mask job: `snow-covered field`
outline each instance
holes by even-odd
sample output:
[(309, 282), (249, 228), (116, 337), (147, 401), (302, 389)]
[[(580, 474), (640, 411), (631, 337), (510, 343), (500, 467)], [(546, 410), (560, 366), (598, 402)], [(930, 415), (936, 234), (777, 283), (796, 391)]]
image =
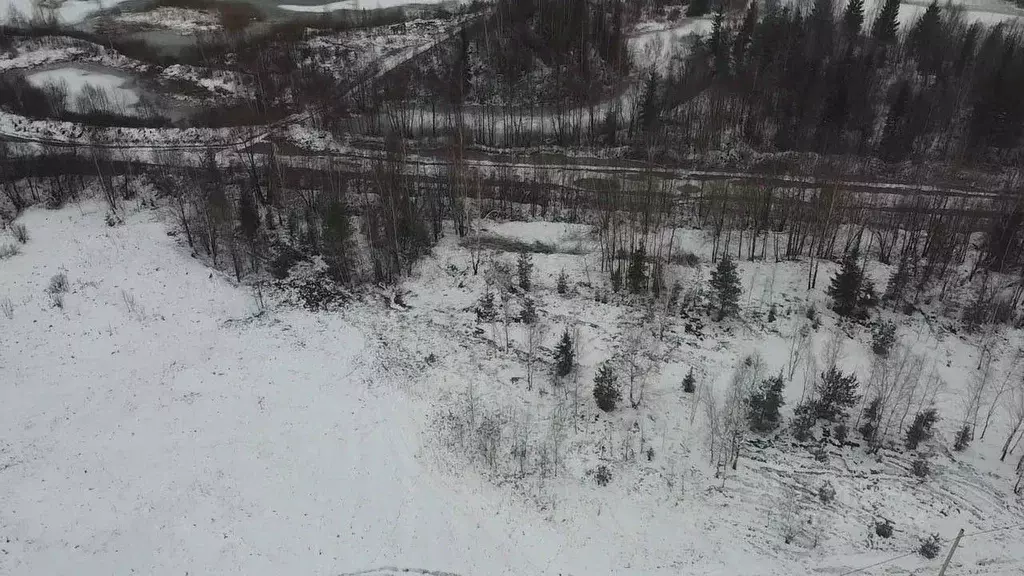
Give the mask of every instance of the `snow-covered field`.
[[(998, 412), (988, 437), (959, 454), (947, 450), (977, 354), (976, 342), (918, 318), (896, 317), (901, 335), (947, 383), (934, 402), (943, 416), (932, 444), (933, 475), (923, 482), (907, 473), (908, 456), (885, 450), (875, 459), (856, 447), (830, 445), (823, 463), (783, 436), (744, 447), (738, 470), (718, 479), (708, 463), (703, 409), (679, 389), (682, 376), (693, 366), (704, 394), (721, 394), (741, 356), (760, 351), (770, 373), (785, 366), (790, 332), (805, 325), (804, 306), (823, 297), (820, 289), (806, 292), (804, 263), (741, 263), (743, 321), (695, 329), (690, 319), (664, 318), (665, 337), (643, 341), (659, 362), (647, 379), (643, 405), (606, 414), (596, 409), (589, 388), (595, 366), (625, 346), (625, 336), (648, 312), (625, 299), (599, 297), (606, 284), (587, 225), (537, 222), (482, 222), (486, 235), (547, 244), (551, 249), (535, 255), (534, 295), (545, 331), (541, 346), (550, 351), (564, 326), (579, 330), (581, 390), (554, 383), (543, 365), (526, 385), (521, 324), (511, 324), (506, 351), (504, 328), (478, 323), (472, 310), (499, 262), (514, 263), (515, 254), (486, 250), (478, 276), (470, 271), (471, 250), (449, 235), (402, 286), (407, 306), (383, 305), (373, 291), (333, 312), (312, 312), (279, 304), (277, 291), (267, 291), (269, 307), (262, 312), (251, 293), (189, 255), (162, 212), (129, 207), (120, 226), (107, 226), (105, 205), (88, 201), (55, 211), (32, 208), (18, 219), (31, 236), (19, 254), (0, 261), (0, 304), (11, 303), (0, 324), (0, 574), (220, 573), (393, 574), (392, 566), (465, 574), (599, 574), (832, 575), (891, 559), (867, 574), (935, 573), (939, 562), (914, 554), (920, 538), (937, 531), (947, 544), (959, 527), (969, 533), (955, 559), (952, 574), (1017, 575), (1024, 564), (1021, 530), (1005, 529), (1024, 522), (1024, 509), (1012, 493), (1012, 464), (997, 462), (1005, 418)], [(841, 367), (862, 374), (870, 357), (861, 328), (843, 330)], [(1005, 330), (995, 340), (998, 370), (1008, 369), (1021, 331)], [(679, 230), (677, 244), (706, 258), (709, 247), (701, 232)], [(821, 354), (838, 323), (825, 311), (811, 347)], [(787, 418), (815, 364), (809, 363), (787, 388)], [(688, 288), (707, 282), (699, 268), (673, 267), (670, 273)], [(65, 273), (70, 287), (58, 308), (46, 288), (55, 274)], [(877, 518), (891, 518), (897, 531), (889, 540), (872, 535)], [(836, 487), (836, 501), (823, 505), (815, 493), (825, 479)], [(555, 279), (563, 268), (571, 279), (567, 296), (555, 292)], [(769, 300), (779, 305), (779, 319), (770, 325), (761, 317)], [(602, 487), (592, 475), (600, 464), (610, 469), (611, 481)], [(781, 533), (795, 522), (799, 537), (785, 544)], [(477, 444), (486, 428), (497, 443)], [(869, 274), (881, 280), (889, 271), (873, 266)]]
[(44, 87), (61, 84), (66, 90), (69, 108), (76, 111), (79, 107), (79, 98), (89, 90), (104, 94), (110, 111), (128, 110), (139, 102), (139, 96), (135, 90), (124, 86), (131, 81), (128, 77), (77, 66), (66, 66), (32, 73), (25, 76), (29, 83), (38, 87)]
[(340, 0), (321, 4), (279, 4), (278, 8), (286, 11), (310, 13), (325, 13), (340, 10), (366, 10), (381, 9), (405, 6), (445, 4), (456, 5), (466, 0)]

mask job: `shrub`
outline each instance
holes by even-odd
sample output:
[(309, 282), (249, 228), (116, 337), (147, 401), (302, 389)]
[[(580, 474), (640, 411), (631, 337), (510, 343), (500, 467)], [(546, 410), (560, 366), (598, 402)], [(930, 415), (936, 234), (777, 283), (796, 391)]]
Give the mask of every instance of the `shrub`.
[(622, 276), (620, 268), (616, 267), (610, 274), (610, 279), (612, 287), (613, 292), (619, 292), (622, 287)]
[(19, 254), (21, 250), (19, 246), (15, 244), (2, 244), (0, 247), (0, 260), (6, 259), (15, 256)]
[(694, 253), (686, 250), (680, 250), (672, 255), (671, 260), (673, 264), (681, 265), (687, 267), (697, 267), (700, 263), (700, 257)]
[(568, 290), (568, 281), (564, 268), (558, 276), (556, 285), (556, 289), (559, 294), (566, 294)]
[(924, 456), (916, 458), (912, 463), (911, 470), (914, 476), (920, 479), (924, 479), (928, 477), (931, 471), (929, 462)]
[(13, 319), (14, 311), (14, 306), (12, 301), (8, 298), (3, 298), (0, 302), (0, 312), (8, 319)]
[(881, 398), (875, 397), (864, 410), (863, 415), (864, 422), (858, 430), (861, 435), (867, 442), (874, 442), (877, 432), (877, 424), (881, 414)]
[(51, 301), (52, 306), (59, 309), (63, 309), (64, 306), (63, 293), (57, 292), (50, 292), (49, 294)]
[(953, 449), (958, 452), (965, 450), (971, 442), (972, 430), (970, 424), (964, 424), (958, 431), (955, 438)]
[(836, 495), (836, 490), (830, 481), (826, 480), (818, 489), (818, 496), (820, 501), (824, 504), (828, 504), (832, 502)]
[(918, 551), (920, 555), (928, 559), (933, 559), (937, 557), (940, 551), (941, 545), (941, 537), (936, 533), (934, 533), (927, 538), (922, 540), (921, 544)]
[(67, 292), (69, 288), (69, 285), (66, 273), (61, 272), (52, 276), (47, 291), (51, 294), (61, 294)]
[(777, 306), (773, 303), (770, 307), (767, 318), (767, 322), (772, 323), (777, 319)]
[(876, 323), (872, 330), (872, 351), (877, 355), (883, 357), (888, 356), (896, 339), (896, 324), (890, 321), (884, 321)]
[(614, 411), (621, 397), (621, 393), (617, 384), (617, 378), (611, 366), (606, 362), (599, 367), (594, 379), (594, 388), (593, 392), (597, 405), (602, 411), (609, 412)]
[(532, 282), (531, 278), (533, 266), (531, 255), (524, 251), (519, 254), (517, 262), (517, 269), (518, 285), (524, 292), (528, 292), (531, 288)]
[(894, 526), (890, 520), (885, 519), (881, 521), (876, 521), (874, 526), (876, 535), (883, 538), (891, 538), (894, 532)]
[(597, 467), (592, 473), (595, 480), (600, 486), (606, 486), (612, 481), (612, 475), (607, 466), (602, 464)]
[(860, 397), (856, 393), (858, 384), (856, 377), (852, 374), (844, 374), (835, 367), (833, 367), (822, 373), (822, 383), (818, 391), (818, 399), (814, 404), (817, 418), (834, 421), (844, 416), (847, 409), (855, 405)]
[(567, 329), (565, 329), (555, 352), (555, 374), (560, 377), (564, 377), (571, 373), (574, 367), (574, 353), (572, 339)]
[(16, 241), (22, 244), (26, 244), (29, 237), (26, 226), (23, 224), (12, 224), (10, 228), (13, 236)]
[(751, 430), (758, 432), (768, 432), (775, 429), (778, 425), (780, 418), (779, 410), (784, 401), (782, 395), (785, 384), (781, 373), (776, 376), (763, 380), (755, 391), (754, 390), (748, 400), (749, 409), (748, 414), (748, 422)]
[(931, 438), (933, 433), (932, 427), (938, 419), (938, 415), (936, 409), (928, 409), (917, 414), (914, 420), (906, 433), (905, 444), (908, 450), (916, 450), (921, 442), (926, 441)]
[(647, 285), (646, 256), (645, 246), (642, 243), (631, 252), (627, 276), (627, 281), (631, 293), (638, 294), (646, 291)]
[(841, 445), (847, 441), (849, 435), (849, 431), (848, 426), (844, 423), (840, 423), (835, 426), (834, 431), (834, 437)]
[(695, 377), (694, 372), (692, 366), (683, 381), (683, 391), (686, 393), (695, 393)]

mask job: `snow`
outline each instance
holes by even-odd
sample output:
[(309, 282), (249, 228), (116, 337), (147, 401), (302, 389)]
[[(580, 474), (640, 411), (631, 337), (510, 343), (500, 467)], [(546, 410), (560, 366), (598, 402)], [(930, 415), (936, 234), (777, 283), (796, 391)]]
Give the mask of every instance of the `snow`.
[(27, 74), (26, 79), (33, 85), (39, 87), (63, 83), (67, 87), (68, 103), (71, 108), (75, 109), (77, 99), (87, 86), (91, 86), (105, 92), (110, 102), (112, 110), (128, 109), (139, 102), (139, 95), (133, 90), (123, 86), (130, 80), (123, 76), (101, 72), (77, 66), (67, 66)]
[[(92, 14), (101, 10), (112, 8), (127, 0), (67, 0), (57, 11), (57, 16), (60, 21), (67, 24), (72, 24), (80, 22)], [(33, 7), (35, 3), (33, 0), (8, 0), (0, 4), (0, 22), (8, 21), (15, 12), (26, 18), (31, 18), (33, 14)]]
[[(188, 254), (169, 214), (127, 205), (120, 226), (106, 226), (104, 203), (88, 201), (58, 210), (30, 209), (18, 218), (31, 235), (21, 254), (0, 261), (0, 299), (13, 303), (12, 318), (0, 314), (0, 574), (354, 573), (391, 576), (410, 566), (413, 573), (518, 574), (784, 575), (837, 574), (913, 551), (919, 537), (937, 531), (947, 540), (961, 527), (972, 533), (1021, 523), (1024, 511), (1008, 490), (1009, 466), (992, 457), (993, 441), (978, 442), (962, 455), (935, 454), (936, 476), (923, 483), (907, 475), (908, 456), (885, 451), (881, 462), (854, 448), (832, 447), (830, 461), (821, 464), (783, 437), (763, 448), (745, 447), (738, 471), (715, 479), (704, 451), (705, 424), (693, 397), (679, 391), (679, 379), (692, 365), (709, 393), (721, 393), (741, 355), (759, 350), (772, 371), (785, 363), (788, 331), (805, 323), (803, 305), (822, 298), (821, 288), (804, 292), (805, 263), (740, 262), (745, 322), (710, 324), (698, 338), (673, 321), (663, 342), (651, 342), (665, 362), (651, 375), (644, 406), (605, 414), (595, 410), (585, 384), (575, 421), (569, 386), (554, 386), (544, 369), (528, 391), (520, 355), (503, 350), (502, 335), (477, 322), (471, 309), (484, 289), (491, 260), (514, 261), (515, 254), (488, 251), (479, 275), (469, 271), (469, 252), (454, 234), (447, 235), (401, 287), (408, 307), (382, 306), (372, 294), (332, 312), (311, 312), (274, 303), (261, 313), (249, 292)], [(581, 380), (589, 383), (596, 365), (621, 349), (623, 330), (645, 314), (639, 301), (594, 298), (607, 284), (597, 265), (595, 238), (586, 224), (476, 221), (487, 235), (552, 245), (553, 253), (534, 254), (536, 299), (550, 349), (564, 326), (577, 326), (582, 337)], [(933, 332), (916, 319), (897, 317), (903, 334), (939, 363), (949, 387), (940, 397), (939, 443), (948, 445), (959, 391), (971, 374), (977, 351), (971, 340), (948, 332)], [(472, 389), (480, 417), (495, 418), (505, 437), (503, 451), (522, 429), (530, 455), (560, 438), (561, 471), (542, 478), (532, 456), (524, 476), (504, 454), (492, 468), (481, 459), (475, 441), (452, 441)], [(960, 573), (1008, 575), (1024, 562), (1019, 532), (1000, 530), (970, 538), (954, 562)], [(793, 545), (779, 539), (780, 509), (799, 501), (811, 524)], [(845, 337), (844, 369), (862, 368), (869, 357), (862, 331)], [(933, 573), (937, 563), (912, 555), (886, 565), (886, 574)], [(703, 232), (680, 228), (675, 242), (707, 262), (710, 246)], [(66, 272), (71, 288), (56, 309), (44, 289), (58, 271)], [(890, 541), (871, 536), (869, 525), (881, 515), (895, 520), (898, 532)], [(822, 327), (814, 336), (819, 353), (838, 322), (822, 307)], [(837, 502), (822, 505), (814, 493), (824, 478), (836, 486)], [(688, 284), (707, 275), (698, 268), (673, 267), (666, 272)], [(781, 305), (777, 326), (754, 319), (770, 300)], [(602, 463), (612, 471), (612, 483), (599, 487), (587, 473)], [(569, 296), (555, 293), (555, 278), (563, 268), (572, 278)], [(998, 351), (1008, 351), (1022, 340), (1020, 331), (1007, 331)], [(798, 398), (802, 373), (787, 389), (787, 416)], [(522, 346), (522, 326), (512, 325), (511, 342)], [(886, 277), (886, 267), (872, 266), (871, 277)], [(821, 276), (827, 279), (836, 265), (823, 262)]]
[(213, 12), (164, 6), (143, 12), (123, 12), (114, 16), (115, 21), (124, 24), (171, 30), (181, 35), (190, 35), (199, 32), (210, 32), (219, 30), (221, 26), (218, 15)]
[(279, 4), (278, 8), (286, 11), (310, 13), (324, 13), (343, 9), (354, 10), (362, 10), (383, 9), (404, 6), (452, 3), (452, 0), (341, 0), (324, 4), (305, 5), (287, 4)]

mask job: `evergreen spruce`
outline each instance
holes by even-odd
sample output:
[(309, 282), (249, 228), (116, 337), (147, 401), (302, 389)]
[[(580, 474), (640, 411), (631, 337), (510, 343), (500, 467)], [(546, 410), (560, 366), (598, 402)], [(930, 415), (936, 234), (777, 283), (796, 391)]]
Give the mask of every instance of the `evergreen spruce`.
[(881, 9), (872, 26), (871, 34), (874, 39), (882, 43), (889, 43), (896, 41), (899, 24), (898, 17), (900, 6), (900, 0), (885, 0)]
[(532, 282), (531, 278), (533, 266), (531, 255), (527, 252), (523, 251), (519, 255), (517, 262), (517, 267), (518, 285), (524, 292), (528, 292), (531, 288)]
[(617, 378), (611, 366), (607, 363), (603, 363), (598, 369), (594, 379), (594, 387), (593, 394), (598, 407), (603, 411), (608, 412), (614, 411), (621, 397), (621, 392), (618, 387), (617, 382)]
[(822, 373), (822, 383), (818, 390), (818, 396), (815, 402), (815, 416), (820, 419), (834, 421), (845, 416), (846, 410), (855, 405), (860, 396), (856, 394), (858, 383), (854, 374), (845, 374), (833, 367)]
[(640, 108), (640, 122), (644, 131), (649, 131), (654, 128), (659, 116), (658, 89), (658, 76), (656, 71), (652, 68), (646, 81)]
[(639, 294), (646, 291), (647, 284), (646, 261), (646, 250), (642, 243), (632, 251), (627, 276), (627, 280), (630, 291), (635, 294)]
[(489, 288), (481, 297), (478, 302), (476, 310), (477, 320), (490, 323), (496, 321), (497, 315), (494, 299), (494, 295)]
[(741, 291), (736, 265), (726, 253), (719, 262), (716, 268), (711, 274), (710, 282), (716, 298), (718, 320), (722, 320), (727, 317), (739, 315), (739, 298)]
[(683, 381), (683, 391), (686, 393), (695, 393), (696, 383), (693, 367), (692, 366)]
[(353, 228), (347, 211), (342, 203), (337, 201), (329, 203), (325, 210), (321, 223), (322, 254), (331, 274), (335, 279), (346, 283), (351, 281), (352, 257), (353, 248), (352, 243)]
[(522, 323), (528, 325), (534, 324), (539, 318), (535, 302), (532, 298), (526, 297), (523, 302), (523, 307), (519, 318)]
[(938, 419), (938, 414), (936, 410), (932, 408), (923, 411), (917, 414), (914, 420), (906, 432), (905, 445), (908, 450), (916, 450), (921, 443), (931, 438), (933, 433), (932, 428), (935, 423)]
[(972, 434), (972, 430), (970, 425), (965, 423), (958, 431), (955, 437), (953, 449), (958, 452), (965, 450), (968, 446), (971, 440)]
[(555, 372), (556, 376), (563, 377), (569, 375), (573, 370), (575, 360), (572, 339), (567, 329), (565, 329), (555, 351)]
[(777, 428), (780, 420), (780, 409), (784, 402), (783, 393), (785, 383), (781, 374), (764, 380), (751, 395), (748, 401), (749, 406), (748, 419), (751, 430), (758, 432), (768, 432)]
[(842, 23), (843, 29), (849, 37), (853, 38), (858, 36), (861, 31), (865, 17), (864, 16), (864, 5), (863, 0), (850, 0), (847, 4), (842, 17)]
[(833, 309), (840, 315), (846, 317), (851, 316), (856, 312), (863, 282), (863, 272), (858, 262), (859, 249), (855, 246), (847, 252), (843, 259), (841, 270), (832, 279), (827, 293), (833, 298)]
[(862, 417), (863, 423), (858, 430), (863, 438), (870, 443), (874, 443), (878, 430), (878, 424), (881, 417), (881, 398), (875, 396), (864, 410)]
[(707, 14), (710, 10), (710, 4), (709, 0), (692, 0), (687, 7), (686, 16), (691, 17), (698, 17)]
[(568, 282), (566, 274), (563, 268), (558, 276), (556, 285), (556, 289), (559, 294), (566, 294), (568, 290)]

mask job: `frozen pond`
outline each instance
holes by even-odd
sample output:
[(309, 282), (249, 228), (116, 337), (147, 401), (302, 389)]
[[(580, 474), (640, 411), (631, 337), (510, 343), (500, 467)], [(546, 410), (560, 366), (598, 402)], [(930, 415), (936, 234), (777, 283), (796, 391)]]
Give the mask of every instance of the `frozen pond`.
[(66, 93), (67, 109), (78, 112), (86, 112), (90, 110), (100, 110), (125, 113), (133, 113), (140, 101), (139, 91), (131, 87), (134, 81), (130, 76), (105, 68), (76, 64), (45, 69), (28, 74), (26, 78), (32, 85), (42, 88), (50, 86), (63, 86)]

